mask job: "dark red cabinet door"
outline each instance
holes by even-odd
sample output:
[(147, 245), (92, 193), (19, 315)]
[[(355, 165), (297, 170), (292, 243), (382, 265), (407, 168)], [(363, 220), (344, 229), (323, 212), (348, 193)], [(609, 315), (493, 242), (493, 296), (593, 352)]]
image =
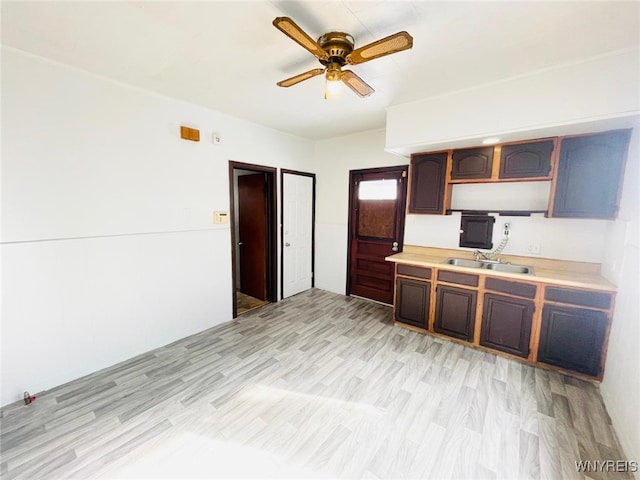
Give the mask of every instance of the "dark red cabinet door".
[(421, 154), (412, 156), (411, 163), (410, 176), (411, 188), (410, 186), (409, 213), (432, 214), (444, 214), (445, 189), (446, 183), (447, 153), (436, 153), (434, 154)]
[(474, 332), (476, 306), (477, 302), (477, 291), (445, 285), (437, 285), (436, 314), (434, 327), (434, 331), (467, 341), (472, 341)]
[(534, 301), (489, 293), (485, 293), (484, 297), (483, 318), (481, 333), (480, 344), (495, 349), (526, 358), (529, 353), (529, 346), (534, 308)]
[(509, 145), (502, 146), (501, 153), (499, 177), (503, 179), (520, 178), (545, 177), (549, 175), (551, 167), (551, 157), (555, 143), (551, 140), (542, 141)]
[(423, 281), (409, 279), (400, 277), (396, 281), (395, 321), (404, 323), (427, 329), (428, 327), (428, 315), (429, 311), (431, 283)]
[(478, 148), (462, 149), (453, 151), (452, 162), (451, 179), (485, 179), (491, 177), (493, 162), (494, 147), (482, 147)]
[(599, 375), (601, 362), (602, 351), (607, 325), (607, 316), (604, 312), (582, 308), (568, 307), (547, 304), (543, 308), (542, 321), (538, 354), (538, 361), (565, 368), (593, 376)]
[(552, 214), (553, 217), (602, 218), (609, 219), (615, 218), (618, 208), (618, 200), (630, 131), (620, 130), (598, 134), (564, 138), (561, 143)]

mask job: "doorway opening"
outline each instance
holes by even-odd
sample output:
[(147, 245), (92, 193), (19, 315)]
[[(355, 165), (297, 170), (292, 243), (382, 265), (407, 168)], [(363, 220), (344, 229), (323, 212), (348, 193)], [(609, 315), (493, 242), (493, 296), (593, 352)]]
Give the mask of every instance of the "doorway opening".
[(230, 198), (230, 216), (232, 251), (233, 318), (271, 302), (277, 302), (277, 254), (276, 172), (276, 168), (230, 161), (229, 166)]
[(354, 295), (390, 305), (393, 303), (394, 287), (394, 263), (385, 261), (386, 257), (402, 251), (404, 232), (408, 166), (399, 166), (350, 171), (349, 210), (349, 221), (347, 295)]

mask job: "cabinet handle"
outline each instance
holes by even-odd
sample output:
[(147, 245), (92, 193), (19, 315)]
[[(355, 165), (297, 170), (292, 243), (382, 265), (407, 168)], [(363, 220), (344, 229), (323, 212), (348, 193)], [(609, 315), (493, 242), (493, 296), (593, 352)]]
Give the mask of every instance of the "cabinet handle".
[(398, 242), (393, 242), (392, 247), (392, 251), (397, 252), (398, 252), (399, 248), (398, 247)]

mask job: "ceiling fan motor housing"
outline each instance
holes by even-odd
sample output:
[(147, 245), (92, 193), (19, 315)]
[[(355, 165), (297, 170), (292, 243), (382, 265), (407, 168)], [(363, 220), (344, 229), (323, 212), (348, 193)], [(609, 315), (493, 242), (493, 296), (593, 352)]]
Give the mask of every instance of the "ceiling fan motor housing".
[(340, 32), (331, 32), (323, 35), (318, 39), (318, 44), (326, 51), (329, 56), (328, 60), (319, 59), (323, 65), (328, 66), (331, 64), (336, 63), (342, 66), (346, 63), (346, 57), (354, 50), (354, 40), (352, 36), (346, 33)]

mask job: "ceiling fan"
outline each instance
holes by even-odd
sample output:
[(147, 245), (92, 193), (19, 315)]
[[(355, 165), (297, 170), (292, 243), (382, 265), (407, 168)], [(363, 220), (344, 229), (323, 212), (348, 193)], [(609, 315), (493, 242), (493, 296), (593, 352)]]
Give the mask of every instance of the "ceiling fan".
[(281, 87), (288, 87), (324, 73), (326, 80), (325, 99), (333, 94), (334, 88), (341, 81), (362, 98), (371, 95), (375, 90), (351, 70), (341, 70), (345, 64), (356, 65), (384, 56), (412, 48), (413, 39), (405, 30), (358, 48), (354, 50), (354, 39), (350, 34), (341, 32), (331, 32), (323, 34), (316, 42), (289, 17), (278, 17), (273, 20), (273, 25), (316, 57), (325, 68), (316, 68), (276, 83)]

